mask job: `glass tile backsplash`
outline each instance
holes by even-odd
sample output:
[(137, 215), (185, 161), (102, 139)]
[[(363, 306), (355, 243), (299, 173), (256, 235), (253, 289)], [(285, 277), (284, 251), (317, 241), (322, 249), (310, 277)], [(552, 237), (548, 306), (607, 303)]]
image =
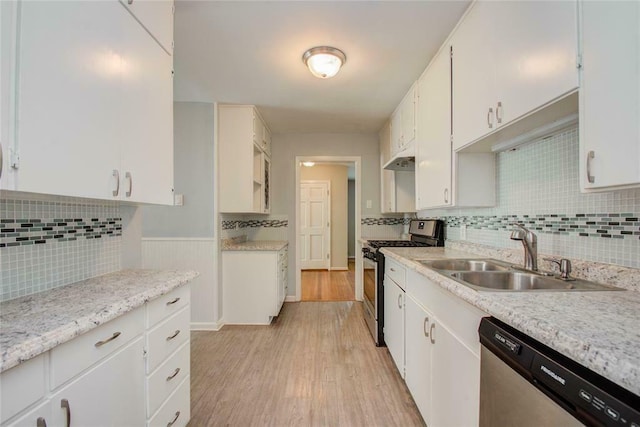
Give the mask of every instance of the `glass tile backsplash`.
[(66, 198), (46, 200), (24, 200), (13, 196), (9, 193), (3, 193), (0, 202), (0, 301), (8, 300), (61, 286), (114, 271), (121, 269), (122, 224), (119, 205), (115, 202), (71, 202)]

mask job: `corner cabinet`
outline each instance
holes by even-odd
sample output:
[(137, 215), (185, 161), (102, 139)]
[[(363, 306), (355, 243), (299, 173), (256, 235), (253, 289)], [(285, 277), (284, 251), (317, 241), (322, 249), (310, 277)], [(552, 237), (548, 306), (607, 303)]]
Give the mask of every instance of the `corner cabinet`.
[(416, 88), (416, 86), (414, 83), (402, 100), (392, 115), (390, 121), (391, 155), (395, 154), (407, 148), (415, 139), (416, 130), (415, 125)]
[(288, 292), (288, 250), (286, 246), (279, 250), (226, 250), (222, 252), (223, 308), (223, 318), (225, 324), (270, 324), (273, 318), (278, 316)]
[(246, 105), (218, 105), (218, 167), (220, 211), (224, 213), (270, 213), (270, 169), (271, 133), (254, 106)]
[(580, 182), (582, 192), (603, 191), (640, 186), (640, 4), (636, 1), (580, 1), (582, 44), (582, 57), (579, 122), (580, 130)]
[[(3, 5), (2, 14), (3, 71), (10, 71), (9, 93), (14, 100), (9, 111), (3, 108), (3, 126), (8, 126), (8, 141), (3, 141), (6, 158), (2, 188), (17, 191), (144, 203), (173, 204), (173, 83), (172, 56), (128, 9), (122, 2), (20, 2)], [(163, 39), (172, 39), (173, 3), (169, 1), (139, 2), (164, 22)], [(3, 57), (6, 46), (9, 58)]]

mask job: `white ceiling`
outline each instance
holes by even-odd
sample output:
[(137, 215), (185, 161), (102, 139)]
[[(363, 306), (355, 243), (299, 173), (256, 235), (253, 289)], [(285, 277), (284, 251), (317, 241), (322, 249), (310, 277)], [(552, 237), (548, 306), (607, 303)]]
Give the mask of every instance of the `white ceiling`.
[[(451, 1), (196, 1), (177, 0), (175, 17), (175, 100), (180, 101), (220, 102), (257, 105), (273, 133), (300, 132), (375, 132), (379, 130), (411, 85), (419, 76), (469, 4), (469, 0)], [(306, 49), (320, 45), (330, 45), (343, 50), (347, 56), (347, 63), (335, 78), (324, 80), (313, 77), (302, 63), (301, 56)]]

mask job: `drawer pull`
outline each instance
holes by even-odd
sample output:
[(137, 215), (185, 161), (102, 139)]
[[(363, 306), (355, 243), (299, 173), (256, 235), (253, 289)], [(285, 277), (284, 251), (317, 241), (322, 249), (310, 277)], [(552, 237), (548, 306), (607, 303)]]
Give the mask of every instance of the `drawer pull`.
[(396, 270), (392, 267), (390, 267), (390, 271), (395, 272)]
[(173, 420), (167, 424), (167, 427), (171, 427), (177, 420), (180, 415), (180, 411), (177, 411)]
[(71, 412), (69, 402), (67, 399), (62, 399), (61, 402), (61, 408), (65, 408), (66, 418), (66, 427), (70, 427), (71, 423)]
[(37, 420), (37, 427), (47, 427), (46, 421), (43, 417), (39, 417)]
[(167, 341), (169, 341), (173, 339), (179, 335), (180, 331), (181, 330), (176, 330), (174, 334), (172, 335), (167, 337), (166, 340)]
[(166, 379), (166, 381), (169, 381), (176, 377), (179, 373), (180, 372), (180, 368), (176, 368), (172, 375), (168, 376)]
[(167, 306), (177, 303), (180, 299), (180, 297), (176, 297), (175, 299), (166, 303)]
[(100, 347), (105, 344), (116, 339), (117, 338), (121, 335), (121, 332), (114, 332), (112, 336), (104, 340), (96, 342), (95, 345), (95, 347)]

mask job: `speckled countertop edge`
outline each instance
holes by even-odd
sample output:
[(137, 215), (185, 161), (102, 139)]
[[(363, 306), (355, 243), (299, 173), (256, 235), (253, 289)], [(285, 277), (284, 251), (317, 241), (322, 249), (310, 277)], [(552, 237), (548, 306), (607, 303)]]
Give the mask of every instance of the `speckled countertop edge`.
[(383, 248), (383, 253), (424, 276), (441, 287), (487, 313), (499, 319), (637, 395), (640, 395), (640, 301), (640, 293), (632, 291), (576, 292), (525, 292), (521, 293), (501, 292), (478, 292), (438, 273), (422, 264), (418, 260), (458, 258), (487, 258), (480, 255), (448, 248)]
[(231, 242), (223, 243), (222, 248), (223, 251), (278, 251), (289, 245), (287, 241), (245, 241), (243, 242)]
[(145, 303), (184, 285), (200, 274), (194, 271), (123, 270), (28, 296), (0, 303), (0, 373), (45, 352), (84, 333), (137, 308)]

